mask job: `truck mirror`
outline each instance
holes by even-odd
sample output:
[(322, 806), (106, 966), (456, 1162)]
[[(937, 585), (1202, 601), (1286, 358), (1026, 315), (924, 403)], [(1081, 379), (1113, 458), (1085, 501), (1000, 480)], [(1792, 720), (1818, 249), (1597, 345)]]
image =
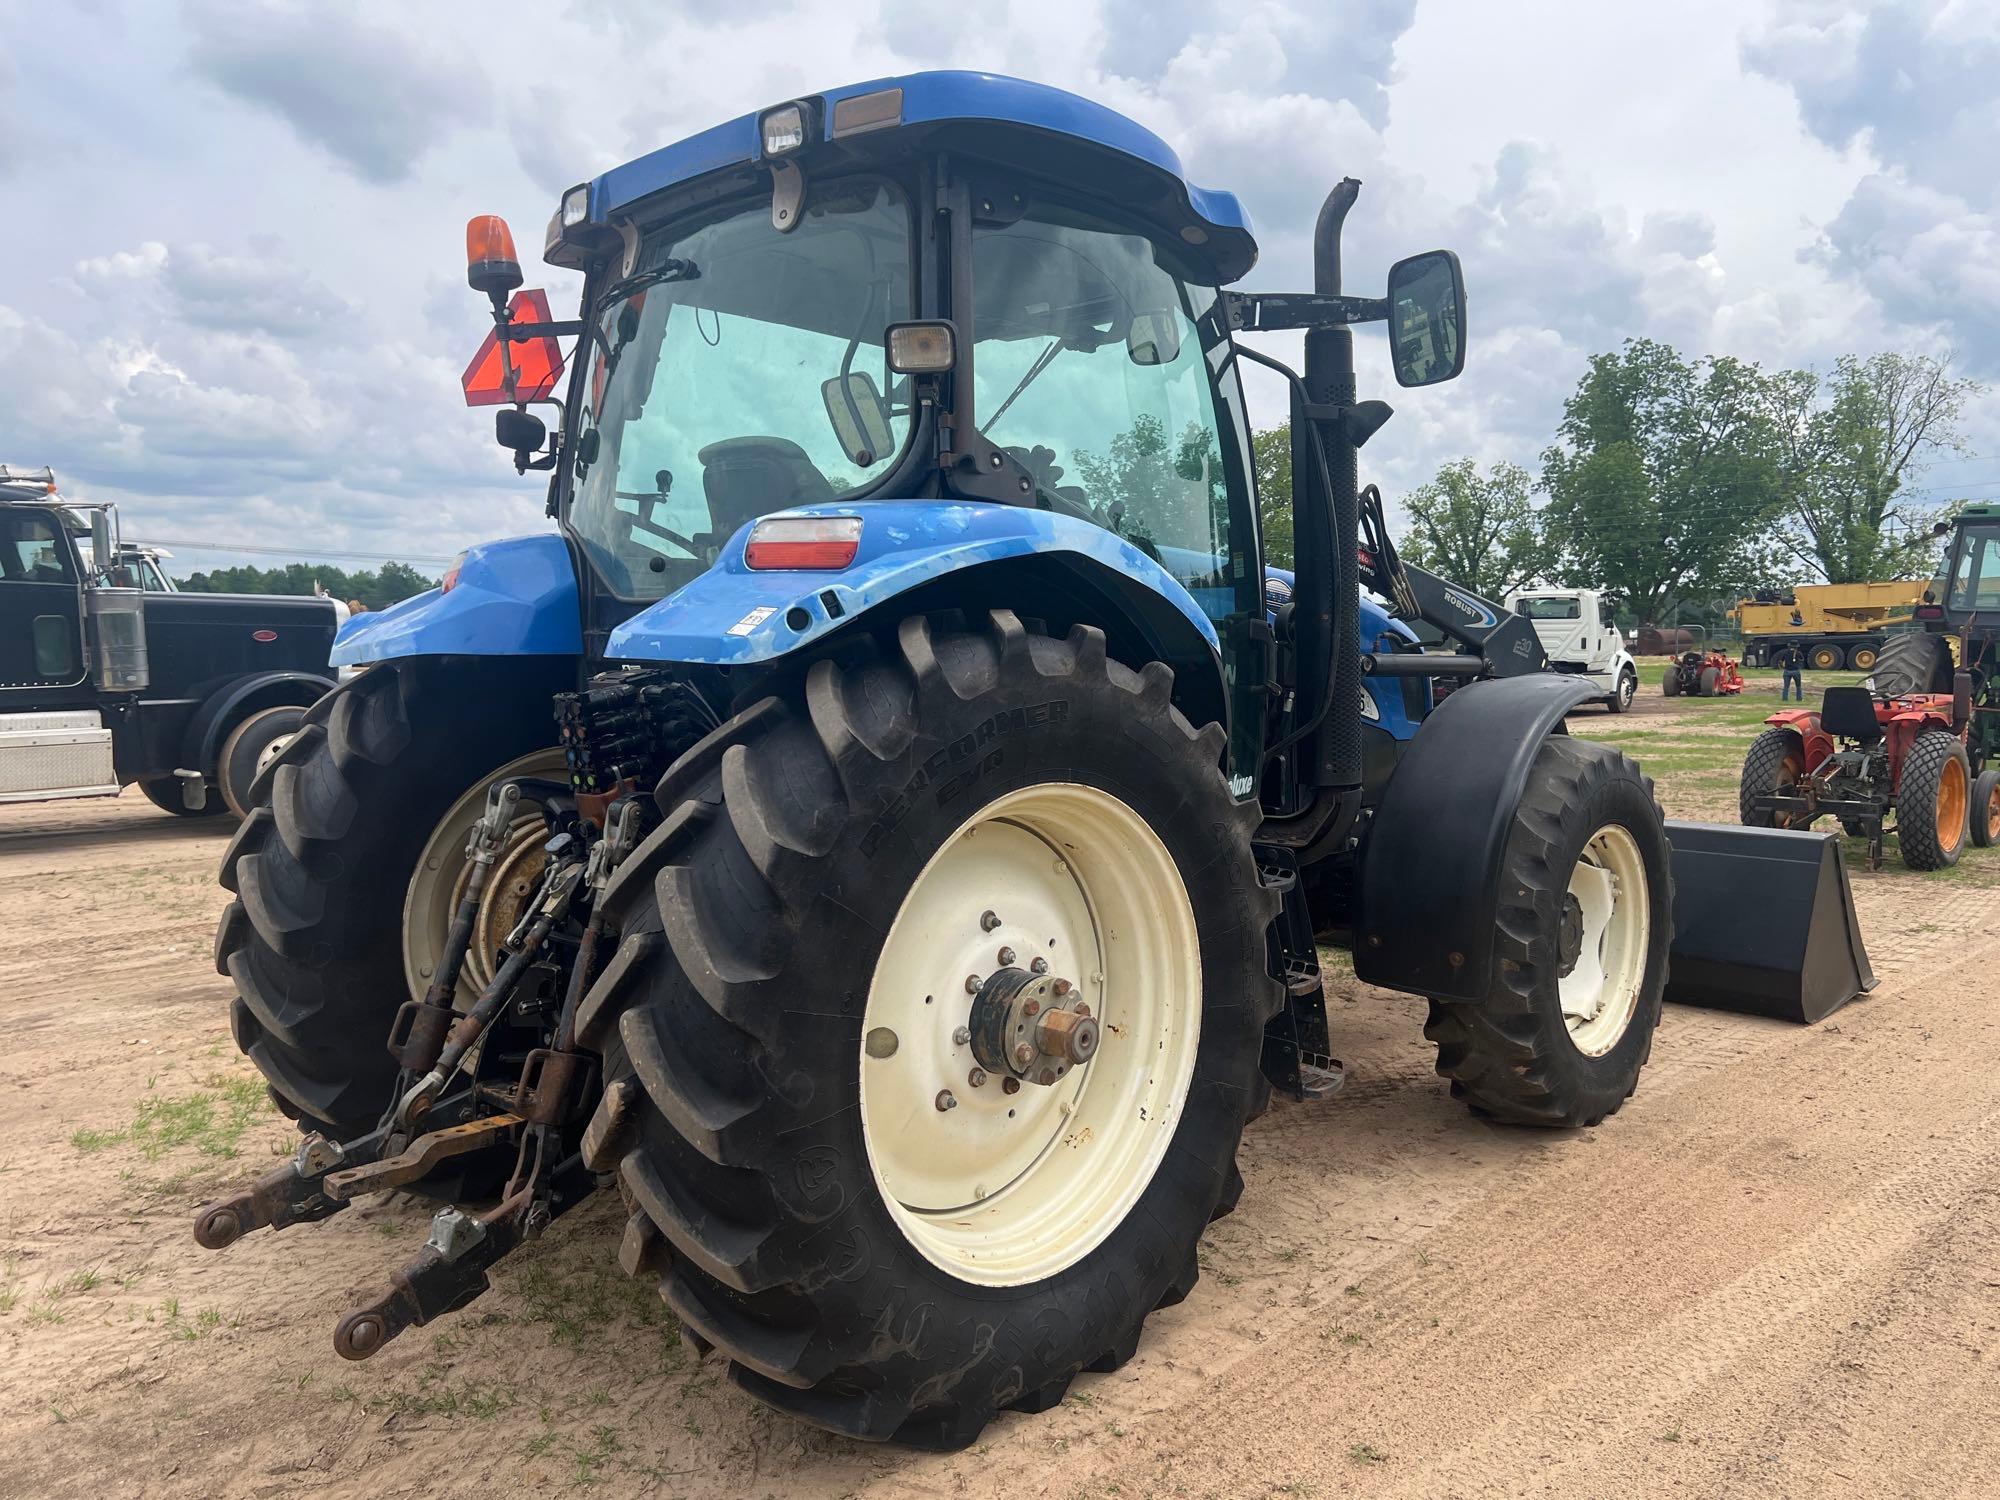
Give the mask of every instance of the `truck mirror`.
[(1159, 366), (1171, 364), (1177, 359), (1181, 342), (1178, 321), (1171, 313), (1149, 312), (1134, 315), (1126, 337), (1129, 358), (1137, 366)]
[(844, 453), (853, 462), (868, 467), (895, 449), (890, 411), (869, 373), (852, 372), (829, 379), (822, 383), (822, 398), (831, 424)]
[(495, 436), (499, 445), (521, 454), (537, 453), (546, 441), (546, 427), (540, 418), (530, 413), (510, 407), (500, 409), (495, 415)]
[(1404, 387), (1426, 386), (1455, 378), (1463, 369), (1465, 353), (1464, 289), (1458, 259), (1452, 252), (1440, 250), (1412, 256), (1396, 263), (1389, 272), (1387, 297), (1389, 330), (1395, 378)]
[(102, 509), (91, 511), (90, 524), (93, 571), (110, 581), (116, 560), (116, 554), (111, 532), (109, 513)]

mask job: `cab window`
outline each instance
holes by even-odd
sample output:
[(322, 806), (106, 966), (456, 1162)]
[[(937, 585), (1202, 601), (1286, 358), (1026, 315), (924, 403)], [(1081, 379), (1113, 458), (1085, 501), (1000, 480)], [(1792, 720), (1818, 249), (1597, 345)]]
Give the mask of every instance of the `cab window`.
[(0, 576), (7, 581), (66, 583), (73, 581), (67, 557), (53, 520), (48, 515), (31, 512), (0, 512)]
[(1187, 587), (1205, 613), (1219, 622), (1262, 603), (1242, 561), (1255, 539), (1232, 536), (1231, 471), (1241, 463), (1235, 422), (1216, 389), (1233, 390), (1236, 378), (1228, 344), (1214, 316), (1218, 293), (1183, 276), (1149, 237), (1083, 209), (1039, 202), (1015, 223), (974, 227), (975, 418), (984, 436), (1030, 468), (1045, 504), (1087, 517), (1131, 542)]
[(1516, 601), (1516, 614), (1531, 620), (1565, 621), (1581, 619), (1580, 601), (1574, 598), (1523, 598)]
[(2000, 609), (2000, 526), (1966, 530), (1961, 542), (1952, 581), (1949, 603), (1952, 608), (1962, 610), (1981, 610)]

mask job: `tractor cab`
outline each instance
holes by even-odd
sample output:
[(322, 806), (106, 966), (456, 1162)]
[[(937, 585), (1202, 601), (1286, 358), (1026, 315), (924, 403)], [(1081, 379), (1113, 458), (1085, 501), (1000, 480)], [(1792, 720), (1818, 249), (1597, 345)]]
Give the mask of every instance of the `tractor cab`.
[[(1224, 290), (1256, 261), (1247, 216), (1234, 195), (1190, 186), (1166, 143), (1103, 107), (1017, 80), (944, 72), (876, 82), (781, 104), (651, 154), (569, 190), (547, 228), (545, 260), (585, 276), (578, 318), (553, 323), (541, 292), (523, 292), (511, 234), (497, 219), (475, 220), (468, 236), (469, 279), (492, 298), (497, 328), (465, 376), (468, 401), (501, 404), (496, 433), (521, 467), (550, 469), (549, 505), (580, 560), (584, 648), (599, 658), (689, 660), (720, 596), (740, 605), (726, 665), (812, 646), (888, 596), (855, 576), (886, 552), (983, 539), (995, 566), (959, 567), (931, 587), (950, 606), (978, 610), (1020, 595), (1025, 575), (1063, 603), (1051, 626), (1087, 622), (1107, 630), (1113, 650), (1172, 664), (1196, 714), (1228, 723), (1232, 779), (1246, 796), (1260, 783), (1261, 748), (1296, 719), (1295, 762), (1334, 732), (1325, 701), (1357, 702), (1360, 685), (1322, 683), (1356, 621), (1334, 576), (1336, 520), (1307, 521), (1300, 548), (1326, 590), (1284, 644), (1303, 662), (1306, 686), (1274, 714), (1277, 643), (1268, 615), (1236, 331), (1312, 327), (1346, 340), (1352, 321), (1390, 320), (1397, 375), (1407, 385), (1452, 379), (1464, 362), (1462, 295), (1455, 257), (1435, 251), (1392, 267), (1387, 298), (1251, 297)], [(1312, 799), (1316, 771), (1268, 780), (1295, 812)], [(554, 438), (527, 408), (539, 401), (559, 409)], [(1389, 411), (1367, 402), (1367, 422), (1360, 441)], [(360, 620), (350, 638), (394, 627)]]

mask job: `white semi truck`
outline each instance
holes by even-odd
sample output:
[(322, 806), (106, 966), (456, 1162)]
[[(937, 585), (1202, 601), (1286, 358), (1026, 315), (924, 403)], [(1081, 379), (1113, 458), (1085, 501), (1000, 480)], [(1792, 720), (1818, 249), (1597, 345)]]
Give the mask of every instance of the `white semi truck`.
[(1637, 669), (1613, 618), (1613, 602), (1608, 596), (1592, 590), (1544, 590), (1511, 593), (1504, 602), (1510, 611), (1530, 621), (1554, 672), (1587, 677), (1603, 690), (1602, 702), (1614, 713), (1622, 713), (1630, 706), (1638, 686)]

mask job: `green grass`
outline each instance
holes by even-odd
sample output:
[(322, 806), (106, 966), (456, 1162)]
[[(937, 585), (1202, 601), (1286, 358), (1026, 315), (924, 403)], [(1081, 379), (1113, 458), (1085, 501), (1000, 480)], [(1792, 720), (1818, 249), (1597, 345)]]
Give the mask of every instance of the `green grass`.
[(203, 1080), (202, 1088), (190, 1094), (170, 1095), (150, 1092), (137, 1103), (131, 1123), (120, 1130), (76, 1129), (69, 1138), (73, 1150), (91, 1155), (117, 1145), (134, 1145), (148, 1161), (156, 1161), (168, 1152), (185, 1146), (211, 1158), (233, 1158), (239, 1154), (242, 1138), (252, 1128), (275, 1114), (263, 1083), (257, 1079), (218, 1075)]

